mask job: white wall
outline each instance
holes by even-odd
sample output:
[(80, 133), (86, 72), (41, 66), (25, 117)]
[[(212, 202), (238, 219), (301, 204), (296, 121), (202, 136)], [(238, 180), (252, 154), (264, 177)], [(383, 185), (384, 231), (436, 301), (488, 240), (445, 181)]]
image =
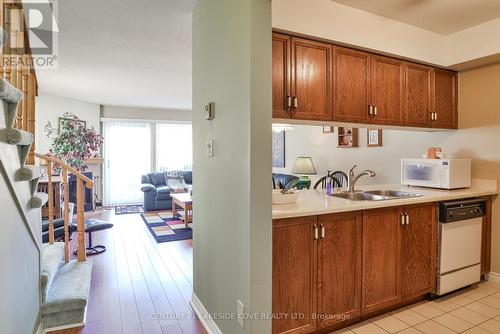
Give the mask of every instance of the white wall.
[(87, 121), (87, 127), (93, 127), (99, 134), (100, 130), (100, 108), (99, 104), (85, 102), (81, 101), (40, 92), (40, 94), (37, 99), (36, 130), (36, 151), (43, 154), (48, 152), (51, 144), (51, 138), (47, 138), (46, 133), (44, 129), (48, 122), (50, 122), (54, 128), (53, 136), (57, 134), (58, 118), (63, 116), (64, 113), (68, 112), (72, 113), (81, 119)]
[[(358, 184), (377, 184), (400, 183), (400, 159), (405, 158), (421, 158), (429, 146), (439, 146), (447, 139), (453, 135), (453, 131), (435, 132), (422, 132), (383, 130), (383, 147), (367, 147), (366, 129), (359, 129), (359, 148), (337, 148), (338, 138), (338, 129), (335, 127), (335, 133), (323, 134), (321, 126), (294, 125), (294, 129), (285, 133), (285, 168), (273, 168), (273, 172), (282, 173), (290, 173), (297, 156), (311, 156), (319, 176), (310, 177), (313, 181), (326, 174), (328, 170), (340, 170), (346, 172), (356, 163), (358, 172), (364, 169), (373, 169), (378, 175), (373, 178), (363, 177)], [(444, 152), (453, 155), (458, 155), (455, 150)]]
[(107, 118), (137, 119), (148, 120), (163, 120), (186, 121), (192, 121), (192, 112), (184, 110), (163, 109), (149, 108), (132, 107), (118, 106), (109, 106), (105, 105), (104, 108), (102, 117)]
[[(271, 312), (271, 263), (272, 243), (271, 194), (268, 181), (271, 177), (271, 67), (271, 2), (267, 0), (199, 0), (193, 14), (193, 131), (194, 137), (193, 196), (194, 228), (193, 247), (194, 275), (194, 292), (209, 313), (225, 312), (236, 313), (237, 299), (243, 302), (246, 312)], [(246, 322), (244, 329), (240, 328), (236, 320), (215, 320), (223, 334), (240, 334), (245, 333), (266, 334), (271, 333), (271, 320)], [(205, 119), (204, 105), (211, 101), (216, 101), (216, 118), (210, 122)], [(210, 158), (206, 156), (206, 142), (211, 139), (215, 140), (215, 156)]]

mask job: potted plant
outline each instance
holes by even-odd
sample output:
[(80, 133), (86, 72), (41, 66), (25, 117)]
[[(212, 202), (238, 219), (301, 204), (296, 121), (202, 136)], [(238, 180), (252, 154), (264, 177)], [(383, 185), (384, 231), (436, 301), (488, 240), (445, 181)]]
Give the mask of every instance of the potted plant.
[(84, 123), (75, 116), (71, 114), (65, 114), (63, 118), (60, 119), (58, 135), (52, 141), (50, 149), (50, 153), (80, 172), (84, 172), (87, 168), (86, 161), (97, 154), (103, 142), (103, 138), (92, 128), (87, 128)]

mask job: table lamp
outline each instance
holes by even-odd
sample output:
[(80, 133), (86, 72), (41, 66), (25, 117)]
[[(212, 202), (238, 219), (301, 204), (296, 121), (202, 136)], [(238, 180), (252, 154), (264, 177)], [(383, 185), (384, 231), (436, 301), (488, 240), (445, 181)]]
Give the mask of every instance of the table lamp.
[(306, 157), (302, 156), (301, 158), (300, 156), (296, 158), (296, 159), (292, 169), (292, 173), (301, 175), (300, 178), (301, 181), (308, 181), (309, 179), (310, 178), (306, 175), (316, 175), (317, 173), (312, 160), (311, 157)]

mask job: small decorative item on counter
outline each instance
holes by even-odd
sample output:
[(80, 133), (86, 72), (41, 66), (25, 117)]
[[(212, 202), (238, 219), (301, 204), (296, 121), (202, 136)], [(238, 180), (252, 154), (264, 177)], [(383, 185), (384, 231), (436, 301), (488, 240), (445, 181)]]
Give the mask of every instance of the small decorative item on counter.
[(442, 159), (443, 155), (442, 154), (442, 149), (439, 147), (430, 147), (428, 150), (427, 155), (427, 159)]
[(274, 189), (272, 193), (272, 205), (289, 204), (295, 202), (298, 198), (300, 193), (297, 189), (293, 188), (294, 189)]

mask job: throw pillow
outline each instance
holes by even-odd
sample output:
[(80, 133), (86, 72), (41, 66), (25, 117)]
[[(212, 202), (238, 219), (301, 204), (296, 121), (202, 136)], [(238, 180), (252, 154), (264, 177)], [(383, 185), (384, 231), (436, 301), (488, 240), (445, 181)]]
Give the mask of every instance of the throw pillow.
[(165, 172), (165, 180), (167, 185), (171, 190), (173, 192), (186, 192), (187, 190), (187, 185), (184, 179), (182, 172), (178, 171), (169, 171)]

